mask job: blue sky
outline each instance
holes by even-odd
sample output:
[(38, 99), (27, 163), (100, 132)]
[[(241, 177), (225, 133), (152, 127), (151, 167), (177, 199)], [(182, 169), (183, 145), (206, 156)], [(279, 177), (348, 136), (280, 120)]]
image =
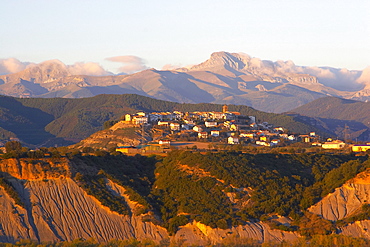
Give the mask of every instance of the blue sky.
[[(118, 73), (120, 68), (134, 64), (132, 69), (152, 67), (159, 69), (166, 65), (183, 66), (200, 63), (208, 59), (211, 53), (216, 51), (241, 52), (266, 60), (292, 60), (296, 65), (311, 66), (327, 66), (357, 70), (361, 70), (370, 65), (370, 0), (318, 0), (304, 1), (282, 0), (278, 1), (266, 0), (230, 0), (226, 1), (208, 0), (168, 1), (164, 0), (149, 1), (139, 0), (100, 0), (0, 0), (1, 11), (0, 20), (0, 59), (16, 58), (22, 62), (30, 62), (37, 63), (57, 58), (66, 64), (73, 64), (77, 62), (95, 62), (114, 73)], [(127, 56), (135, 56), (136, 60), (126, 60)]]

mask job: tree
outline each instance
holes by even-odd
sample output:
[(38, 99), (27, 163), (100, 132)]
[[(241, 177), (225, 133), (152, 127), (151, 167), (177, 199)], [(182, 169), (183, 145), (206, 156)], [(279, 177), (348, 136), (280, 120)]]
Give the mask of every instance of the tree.
[(21, 152), (22, 150), (22, 146), (20, 142), (16, 141), (10, 141), (5, 144), (6, 151), (7, 153), (10, 152), (14, 151), (17, 152)]

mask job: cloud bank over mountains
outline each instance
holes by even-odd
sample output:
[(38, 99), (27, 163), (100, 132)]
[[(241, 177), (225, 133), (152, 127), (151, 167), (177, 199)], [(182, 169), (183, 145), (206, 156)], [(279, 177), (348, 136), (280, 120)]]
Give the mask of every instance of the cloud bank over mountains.
[[(97, 63), (93, 62), (77, 62), (72, 65), (67, 65), (56, 59), (54, 60), (50, 60), (40, 63), (41, 64), (50, 63), (54, 63), (58, 64), (66, 70), (72, 75), (82, 75), (101, 76), (114, 74), (110, 72), (105, 70), (102, 66)], [(9, 74), (20, 72), (28, 68), (31, 68), (36, 66), (39, 64), (27, 62), (22, 62), (15, 58), (9, 58), (7, 59), (0, 59), (0, 75), (4, 75)]]
[[(243, 62), (247, 63), (250, 70), (262, 71), (267, 74), (286, 74), (290, 73), (295, 74), (308, 74), (317, 78), (318, 82), (326, 86), (342, 91), (357, 91), (366, 88), (370, 88), (370, 66), (366, 68), (362, 71), (358, 70), (348, 70), (344, 68), (321, 67), (309, 66), (296, 66), (293, 61), (285, 61), (279, 60), (275, 62), (268, 60), (262, 60), (258, 58), (251, 57), (247, 54), (243, 53), (237, 53)], [(58, 60), (50, 60), (45, 62), (56, 61), (67, 70), (70, 75), (80, 75), (97, 76), (113, 75), (115, 74), (103, 68), (99, 63), (93, 62), (77, 62), (72, 65), (66, 65)], [(122, 64), (117, 70), (119, 74), (133, 74), (144, 70), (149, 69), (144, 59), (137, 56), (129, 55), (124, 56), (117, 56), (105, 58), (106, 61)], [(0, 75), (16, 73), (36, 65), (36, 63), (28, 62), (23, 62), (15, 58), (8, 58), (6, 59), (0, 59)], [(165, 64), (160, 70), (176, 70), (182, 67), (180, 65)]]
[[(363, 89), (365, 83), (370, 83), (370, 76), (362, 76), (364, 71), (352, 71), (345, 69), (326, 67), (315, 67), (301, 66), (297, 66), (291, 61), (283, 62), (285, 61), (279, 61), (274, 64), (277, 64), (279, 68), (287, 72), (293, 73), (304, 74), (308, 74), (317, 77), (318, 81), (326, 86), (328, 86), (338, 90), (345, 91), (355, 91)], [(362, 77), (361, 81), (360, 79), (361, 75)]]

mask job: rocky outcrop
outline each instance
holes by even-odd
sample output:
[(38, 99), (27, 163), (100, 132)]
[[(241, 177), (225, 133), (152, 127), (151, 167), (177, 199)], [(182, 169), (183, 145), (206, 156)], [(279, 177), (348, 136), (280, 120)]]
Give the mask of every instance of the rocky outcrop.
[(112, 239), (128, 239), (132, 238), (143, 239), (151, 239), (157, 242), (168, 237), (166, 230), (149, 222), (143, 222), (140, 216), (132, 216), (120, 215), (101, 205), (97, 200), (92, 197), (87, 195), (75, 182), (69, 178), (58, 178), (60, 179), (37, 180), (25, 181), (23, 186), (20, 181), (13, 181), (26, 205), (26, 209), (15, 205), (9, 197), (5, 194), (3, 189), (0, 191), (2, 198), (0, 206), (0, 211), (4, 212), (0, 215), (0, 224), (2, 227), (0, 234), (0, 240), (13, 242), (20, 239), (31, 239), (39, 241), (71, 241), (77, 238), (81, 238), (86, 239), (93, 238), (100, 242)]
[(0, 168), (0, 172), (4, 173), (18, 179), (26, 180), (59, 178), (62, 177), (70, 177), (71, 173), (71, 168), (69, 160), (67, 158), (53, 159), (44, 158), (42, 159), (17, 159), (7, 159), (1, 160)]
[(108, 149), (112, 147), (126, 146), (130, 145), (135, 146), (139, 145), (140, 143), (144, 141), (146, 142), (151, 140), (150, 136), (145, 130), (143, 136), (143, 128), (139, 125), (135, 125), (128, 123), (124, 121), (120, 121), (108, 129), (97, 132), (93, 134), (87, 138), (78, 143), (73, 146), (79, 148), (88, 147), (99, 148), (103, 148)]
[(267, 224), (260, 222), (249, 222), (245, 225), (233, 227), (229, 229), (225, 229), (212, 228), (203, 224), (199, 222), (192, 222), (180, 228), (174, 237), (177, 242), (185, 241), (186, 242), (198, 245), (204, 245), (208, 243), (216, 244), (221, 242), (225, 239), (235, 237), (242, 239), (252, 239), (257, 240), (262, 243), (263, 242), (268, 242), (272, 241), (277, 242), (294, 240), (298, 238), (298, 234), (291, 232), (285, 232), (278, 230), (271, 230)]
[[(367, 170), (357, 175), (354, 179), (350, 180), (342, 186), (338, 188), (332, 193), (323, 198), (320, 202), (312, 206), (309, 210), (311, 212), (319, 215), (326, 219), (333, 221), (340, 220), (353, 215), (357, 213), (362, 206), (362, 205), (370, 203), (370, 170)], [(363, 220), (357, 221), (336, 229), (338, 233), (354, 237), (361, 237), (370, 238), (370, 220)]]
[(365, 203), (370, 203), (370, 170), (368, 170), (359, 174), (353, 179), (352, 179), (339, 188), (336, 188), (334, 192), (329, 194), (316, 204), (309, 208), (309, 211), (319, 215), (326, 219), (333, 221), (339, 220), (349, 216), (358, 210)]

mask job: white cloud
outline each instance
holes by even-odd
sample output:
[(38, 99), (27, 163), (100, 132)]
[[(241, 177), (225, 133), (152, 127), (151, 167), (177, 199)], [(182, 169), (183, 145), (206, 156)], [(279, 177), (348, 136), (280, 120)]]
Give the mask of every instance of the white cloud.
[(25, 69), (30, 63), (26, 62), (22, 62), (15, 58), (10, 58), (6, 59), (0, 59), (0, 75), (2, 74), (6, 74), (15, 73), (19, 72)]
[(338, 69), (329, 67), (301, 66), (297, 66), (291, 61), (278, 61), (274, 63), (275, 67), (279, 72), (283, 73), (293, 73), (308, 74), (317, 77), (318, 81), (326, 86), (328, 86), (341, 91), (354, 91), (361, 90), (364, 86), (370, 77), (364, 70), (362, 78), (359, 78), (361, 74), (361, 71), (351, 71), (347, 69)]
[(180, 66), (182, 65), (180, 65), (167, 64), (163, 66), (161, 70), (174, 70), (182, 67)]
[(357, 82), (363, 84), (367, 87), (370, 87), (370, 66), (369, 66), (363, 70), (360, 77), (357, 80)]
[(65, 64), (58, 60), (49, 60), (38, 64), (26, 62), (22, 62), (15, 58), (9, 58), (7, 59), (0, 59), (0, 75), (7, 74), (16, 73), (26, 69), (32, 66), (36, 66), (48, 63), (58, 63), (66, 67), (69, 73), (73, 75), (86, 75), (99, 76), (113, 74), (105, 70), (102, 66), (97, 63), (93, 62), (78, 62), (72, 65), (65, 66)]
[(315, 76), (318, 78), (319, 82), (327, 86), (343, 91), (354, 91), (361, 90), (363, 87), (357, 80), (361, 73), (360, 71), (352, 71), (345, 69), (327, 68), (309, 67), (305, 67), (304, 72)]
[(122, 63), (124, 65), (117, 70), (121, 73), (130, 74), (144, 70), (150, 68), (145, 65), (145, 61), (141, 58), (136, 56), (127, 55), (129, 56), (119, 56), (106, 58), (107, 61)]
[(70, 74), (75, 75), (85, 75), (100, 76), (107, 75), (111, 74), (111, 73), (105, 70), (102, 66), (97, 63), (93, 62), (88, 62), (86, 63), (82, 62), (78, 62), (73, 65), (68, 65), (67, 67)]

